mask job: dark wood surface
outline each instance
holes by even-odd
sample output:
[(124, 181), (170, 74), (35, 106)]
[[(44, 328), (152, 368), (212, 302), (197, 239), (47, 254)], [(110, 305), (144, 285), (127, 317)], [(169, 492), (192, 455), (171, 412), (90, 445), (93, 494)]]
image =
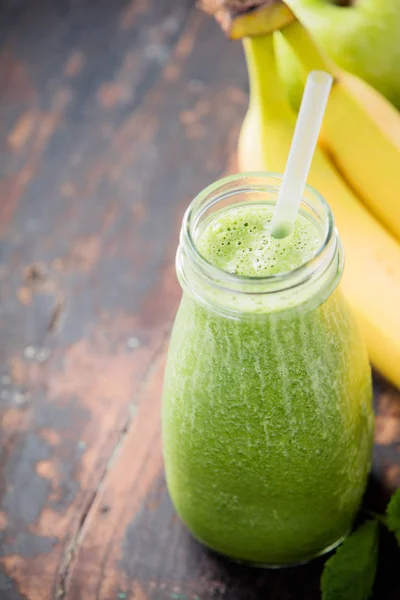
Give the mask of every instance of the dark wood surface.
[[(175, 517), (166, 492), (160, 448), (159, 406), (167, 340), (180, 295), (173, 264), (181, 216), (190, 199), (206, 184), (235, 168), (235, 144), (247, 101), (245, 68), (240, 45), (225, 41), (213, 21), (194, 10), (192, 0), (79, 0), (1, 2), (0, 35), (0, 404), (1, 408), (0, 485), (0, 600), (209, 600), (317, 600), (322, 559), (302, 568), (274, 572), (235, 566), (198, 547)], [(370, 505), (379, 510), (389, 492), (400, 485), (400, 394), (376, 379), (377, 428), (374, 467), (369, 494)], [(375, 599), (394, 600), (400, 598), (399, 553), (385, 535)]]

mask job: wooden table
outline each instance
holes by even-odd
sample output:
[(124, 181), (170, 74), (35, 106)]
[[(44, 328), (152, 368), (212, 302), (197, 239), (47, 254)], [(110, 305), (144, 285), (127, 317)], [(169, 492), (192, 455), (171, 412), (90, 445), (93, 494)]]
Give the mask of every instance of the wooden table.
[[(300, 568), (274, 572), (235, 566), (201, 549), (190, 537), (174, 515), (166, 490), (160, 448), (159, 406), (167, 341), (180, 294), (173, 263), (181, 216), (192, 197), (207, 184), (235, 167), (235, 143), (247, 103), (246, 76), (240, 44), (226, 42), (213, 21), (193, 9), (192, 0), (14, 1), (1, 13), (0, 94), (1, 189), (0, 204), (0, 355), (1, 443), (0, 466), (0, 598), (6, 600), (162, 600), (267, 600), (317, 599), (322, 560)], [(400, 395), (376, 379), (376, 399), (378, 414), (374, 469), (369, 500), (377, 510), (390, 490), (400, 485)], [(399, 599), (398, 554), (392, 542), (384, 537), (375, 599)]]

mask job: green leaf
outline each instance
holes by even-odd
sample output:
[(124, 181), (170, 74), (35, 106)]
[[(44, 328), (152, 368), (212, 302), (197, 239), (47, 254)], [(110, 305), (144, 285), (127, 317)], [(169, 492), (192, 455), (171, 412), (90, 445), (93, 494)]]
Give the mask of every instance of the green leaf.
[(368, 600), (372, 591), (376, 572), (378, 548), (378, 524), (376, 520), (371, 520), (366, 522), (347, 538), (332, 557), (327, 560), (321, 579), (322, 600)]
[(400, 487), (394, 494), (391, 499), (388, 505), (386, 510), (387, 518), (386, 520), (388, 528), (395, 533), (398, 542), (400, 545)]

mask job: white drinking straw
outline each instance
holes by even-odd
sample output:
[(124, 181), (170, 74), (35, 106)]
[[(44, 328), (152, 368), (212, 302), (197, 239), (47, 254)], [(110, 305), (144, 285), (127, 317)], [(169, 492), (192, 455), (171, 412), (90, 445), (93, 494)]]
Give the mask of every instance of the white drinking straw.
[(272, 223), (272, 235), (277, 238), (284, 238), (292, 232), (315, 150), (333, 79), (329, 74), (323, 71), (313, 71), (308, 76), (292, 142)]

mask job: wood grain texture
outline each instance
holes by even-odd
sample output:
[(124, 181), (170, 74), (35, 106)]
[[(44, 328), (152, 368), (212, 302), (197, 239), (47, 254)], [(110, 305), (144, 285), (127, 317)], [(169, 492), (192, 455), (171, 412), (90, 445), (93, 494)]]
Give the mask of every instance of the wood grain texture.
[[(203, 62), (225, 46), (214, 24), (193, 11), (192, 1), (105, 2), (76, 2), (63, 16), (50, 1), (21, 6), (0, 51), (0, 79), (3, 92), (0, 103), (1, 200), (0, 209), (0, 297), (1, 429), (0, 486), (1, 562), (4, 570), (0, 582), (0, 591), (10, 598), (45, 599), (63, 595), (63, 583), (78, 537), (114, 454), (130, 427), (143, 386), (168, 332), (180, 293), (172, 269), (179, 223), (185, 206), (199, 189), (221, 174), (245, 106), (245, 95), (237, 87), (236, 61), (242, 56), (238, 47), (222, 61), (217, 73), (208, 74)], [(196, 39), (201, 47), (202, 59), (190, 55)], [(210, 32), (218, 42), (214, 49), (206, 41)], [(7, 30), (11, 23), (3, 13), (2, 27)], [(206, 132), (215, 130), (212, 147)], [(242, 69), (240, 85), (246, 80)]]
[[(159, 406), (167, 339), (180, 294), (173, 263), (179, 227), (184, 209), (196, 192), (234, 166), (234, 149), (247, 101), (245, 69), (240, 45), (226, 41), (212, 21), (194, 10), (192, 0), (83, 0), (59, 2), (18, 0), (2, 10), (0, 21), (0, 403), (0, 600), (124, 600), (194, 600), (317, 599), (321, 561), (290, 571), (266, 572), (233, 565), (201, 549), (181, 526), (170, 505), (163, 476), (160, 446)], [(400, 485), (400, 395), (376, 378), (378, 417), (374, 468), (369, 495), (371, 506), (382, 505), (389, 490)], [(394, 564), (399, 558), (387, 538), (375, 598), (391, 600), (400, 596)]]

